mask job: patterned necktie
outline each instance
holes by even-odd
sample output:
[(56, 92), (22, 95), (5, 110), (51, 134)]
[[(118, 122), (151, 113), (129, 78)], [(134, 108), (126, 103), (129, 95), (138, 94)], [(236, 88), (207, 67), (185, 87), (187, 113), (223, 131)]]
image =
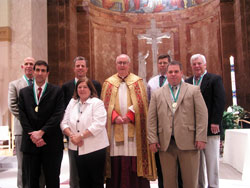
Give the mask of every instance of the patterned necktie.
[(37, 95), (38, 99), (39, 100), (41, 95), (42, 89), (40, 86), (38, 89), (38, 97)]
[(195, 83), (193, 84), (197, 85), (199, 81), (200, 77), (195, 77)]
[(161, 75), (163, 76), (160, 76), (159, 80), (160, 78), (160, 87), (162, 87), (165, 77), (166, 76)]
[(31, 79), (29, 79), (28, 82), (29, 82), (29, 86), (31, 86), (33, 84), (33, 80)]

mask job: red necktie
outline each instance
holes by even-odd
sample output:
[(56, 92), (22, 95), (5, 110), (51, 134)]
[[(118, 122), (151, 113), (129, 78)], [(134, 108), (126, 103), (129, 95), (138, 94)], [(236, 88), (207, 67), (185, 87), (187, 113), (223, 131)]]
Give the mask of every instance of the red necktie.
[(37, 98), (38, 96), (38, 101), (41, 95), (42, 89), (40, 86), (38, 89), (38, 94)]

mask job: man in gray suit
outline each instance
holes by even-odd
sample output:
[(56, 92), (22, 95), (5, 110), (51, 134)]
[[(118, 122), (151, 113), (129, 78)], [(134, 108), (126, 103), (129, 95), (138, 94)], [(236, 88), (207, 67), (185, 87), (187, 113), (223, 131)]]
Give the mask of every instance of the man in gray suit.
[(162, 87), (154, 92), (151, 98), (148, 114), (148, 140), (150, 145), (150, 149), (154, 152), (159, 151), (161, 166), (162, 168), (164, 187), (177, 188), (178, 185), (177, 180), (177, 160), (179, 161), (184, 188), (198, 188), (198, 182), (199, 156), (199, 150), (204, 149), (206, 144), (207, 136), (206, 132), (208, 116), (207, 109), (201, 93), (199, 87), (182, 82), (182, 67), (180, 63), (176, 61), (169, 62), (167, 69), (167, 76), (169, 84)]
[(18, 168), (17, 182), (17, 186), (18, 188), (22, 188), (24, 187), (22, 181), (22, 167), (23, 155), (21, 151), (20, 151), (22, 136), (22, 127), (19, 120), (19, 112), (18, 105), (19, 95), (19, 91), (23, 88), (33, 84), (33, 68), (35, 60), (35, 59), (31, 57), (24, 58), (24, 62), (21, 66), (24, 72), (24, 75), (20, 78), (9, 83), (8, 98), (8, 106), (10, 111), (14, 116), (14, 129), (15, 143), (17, 160)]

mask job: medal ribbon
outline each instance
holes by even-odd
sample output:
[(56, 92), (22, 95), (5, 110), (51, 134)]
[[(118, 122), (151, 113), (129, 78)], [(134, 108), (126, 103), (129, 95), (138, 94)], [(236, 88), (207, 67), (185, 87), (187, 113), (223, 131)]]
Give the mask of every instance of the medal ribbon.
[(181, 83), (180, 82), (180, 87), (179, 85), (178, 92), (177, 90), (175, 96), (171, 85), (169, 83), (168, 85), (170, 89), (172, 97), (173, 97), (174, 102), (176, 102), (177, 101), (179, 96)]
[[(37, 95), (35, 88), (35, 84), (33, 84), (33, 92), (36, 105), (38, 105), (40, 100), (38, 100)], [(43, 95), (46, 90), (47, 86), (47, 82), (46, 81), (45, 86), (42, 93), (41, 92), (40, 99), (41, 99)], [(34, 80), (35, 82), (35, 79)]]
[(25, 79), (28, 85), (29, 86), (31, 85), (28, 83), (30, 83), (26, 75), (24, 75), (24, 79)]
[(200, 85), (200, 83), (203, 78), (203, 76), (207, 73), (206, 69), (205, 72), (202, 74), (197, 83), (196, 84), (195, 75), (193, 78), (193, 85)]

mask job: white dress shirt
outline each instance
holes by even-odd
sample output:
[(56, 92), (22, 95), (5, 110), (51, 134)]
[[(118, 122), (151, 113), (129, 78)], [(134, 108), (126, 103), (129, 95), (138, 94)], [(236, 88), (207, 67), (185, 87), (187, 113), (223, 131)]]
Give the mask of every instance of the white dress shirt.
[[(150, 101), (150, 100), (152, 93), (153, 92), (157, 89), (160, 88), (160, 76), (162, 75), (158, 75), (153, 77), (148, 81), (147, 88), (148, 101)], [(168, 84), (167, 76), (165, 74), (165, 79), (166, 79), (164, 83), (163, 82), (163, 86)]]
[[(86, 100), (83, 104), (80, 100), (76, 100), (72, 98), (67, 107), (65, 112), (64, 117), (60, 125), (62, 130), (63, 130), (69, 127), (73, 133), (83, 133), (87, 128), (93, 135), (93, 136), (88, 137), (83, 140), (83, 145), (78, 148), (78, 154), (81, 155), (90, 153), (104, 148), (109, 146), (108, 136), (107, 135), (106, 126), (107, 114), (105, 109), (104, 104), (100, 99), (93, 97), (95, 98), (90, 98)], [(77, 150), (77, 146), (72, 143), (69, 138), (69, 149), (73, 150)]]

